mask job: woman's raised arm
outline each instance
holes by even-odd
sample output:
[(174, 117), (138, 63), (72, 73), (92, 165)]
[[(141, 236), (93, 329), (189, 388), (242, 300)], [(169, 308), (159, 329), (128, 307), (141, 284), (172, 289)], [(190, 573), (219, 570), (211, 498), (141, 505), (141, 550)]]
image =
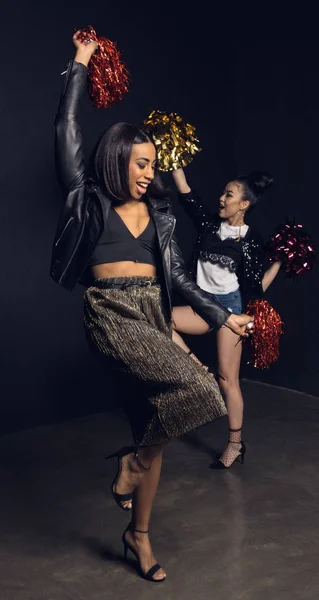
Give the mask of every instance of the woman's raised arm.
[(179, 194), (178, 198), (187, 213), (193, 221), (196, 228), (200, 231), (209, 224), (213, 224), (214, 217), (210, 210), (203, 205), (200, 198), (196, 192), (189, 187), (183, 168), (180, 168), (172, 171), (172, 175)]
[(83, 184), (85, 170), (82, 135), (81, 129), (78, 121), (79, 103), (86, 85), (87, 75), (87, 66), (93, 53), (97, 49), (97, 44), (91, 41), (84, 43), (80, 42), (78, 38), (80, 32), (76, 32), (72, 39), (76, 49), (74, 61), (70, 61), (65, 78), (64, 88), (60, 100), (58, 110), (55, 120), (55, 155), (56, 167), (58, 179), (63, 189), (68, 192), (73, 189), (79, 187)]

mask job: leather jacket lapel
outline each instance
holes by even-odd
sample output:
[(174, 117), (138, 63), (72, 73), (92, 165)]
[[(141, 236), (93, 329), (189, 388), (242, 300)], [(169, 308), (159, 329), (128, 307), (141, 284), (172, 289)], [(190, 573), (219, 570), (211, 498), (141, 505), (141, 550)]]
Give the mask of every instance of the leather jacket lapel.
[(150, 213), (153, 218), (158, 237), (160, 248), (163, 253), (168, 246), (174, 231), (176, 221), (174, 216), (166, 213), (164, 213), (150, 207)]
[(172, 276), (171, 273), (171, 253), (170, 242), (174, 232), (176, 221), (175, 217), (171, 214), (166, 212), (161, 212), (170, 206), (169, 202), (165, 201), (162, 201), (158, 203), (149, 202), (150, 213), (153, 219), (158, 238), (161, 253), (164, 277), (167, 293), (169, 308), (171, 311)]

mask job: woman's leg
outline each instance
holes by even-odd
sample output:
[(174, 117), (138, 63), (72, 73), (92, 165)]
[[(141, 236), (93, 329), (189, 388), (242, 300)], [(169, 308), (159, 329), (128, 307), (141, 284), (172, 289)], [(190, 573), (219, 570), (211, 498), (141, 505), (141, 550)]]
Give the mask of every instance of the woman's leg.
[[(135, 550), (138, 554), (141, 568), (144, 573), (147, 573), (152, 566), (156, 563), (151, 546), (148, 533), (139, 533), (142, 532), (148, 532), (152, 508), (160, 477), (162, 462), (162, 454), (165, 444), (153, 447), (143, 448), (139, 450), (139, 457), (145, 466), (151, 460), (151, 456), (154, 456), (150, 465), (149, 471), (145, 473), (141, 481), (134, 491), (133, 496), (133, 501), (131, 527), (125, 535), (126, 540)], [(162, 568), (153, 575), (153, 579), (161, 579), (166, 576)], [(140, 531), (134, 531), (135, 529)]]
[[(240, 453), (241, 445), (241, 431), (243, 419), (243, 400), (239, 383), (239, 374), (242, 349), (242, 345), (237, 343), (238, 339), (228, 328), (222, 327), (217, 333), (218, 369), (218, 381), (226, 402), (229, 418), (229, 429), (238, 431), (230, 431), (229, 436), (230, 442), (222, 456), (221, 460), (228, 468)], [(209, 332), (209, 325), (198, 315), (194, 313), (190, 306), (173, 308), (173, 341), (178, 344), (186, 352), (190, 350), (182, 338), (177, 332), (193, 335), (201, 335)]]
[(242, 351), (242, 345), (237, 343), (238, 339), (228, 328), (221, 328), (217, 334), (218, 372), (218, 378), (219, 384), (224, 396), (228, 412), (230, 433), (229, 438), (229, 443), (220, 460), (228, 468), (240, 454), (241, 446), (241, 431), (243, 420), (243, 399), (240, 388), (239, 379), (240, 364)]
[(206, 321), (205, 321), (196, 313), (193, 310), (190, 306), (180, 306), (178, 307), (174, 307), (172, 311), (172, 320), (174, 329), (179, 332), (191, 335), (202, 335), (209, 332), (210, 328)]
[[(133, 492), (136, 487), (140, 484), (142, 480), (148, 473), (154, 461), (162, 452), (165, 444), (157, 444), (159, 445), (139, 448), (137, 453), (133, 452), (125, 455), (121, 458), (121, 465), (120, 472), (114, 487), (114, 492), (118, 494), (127, 494)], [(128, 508), (132, 508), (132, 500), (122, 502), (123, 507)]]
[[(113, 365), (117, 369), (125, 370), (141, 388), (141, 393), (132, 403), (130, 395), (122, 400), (132, 427), (133, 438), (139, 447), (137, 458), (132, 451), (122, 459), (114, 490), (118, 494), (132, 493), (133, 499), (132, 524), (125, 533), (125, 539), (137, 553), (144, 573), (153, 565), (154, 560), (147, 533), (139, 533), (147, 530), (161, 471), (162, 451), (166, 441), (184, 434), (206, 423), (225, 415), (225, 407), (217, 384), (213, 376), (201, 369), (171, 340), (169, 327), (160, 308), (160, 288), (135, 289), (126, 294), (122, 294), (93, 288), (87, 293), (86, 302), (85, 323), (88, 340), (108, 368)], [(160, 569), (153, 577), (163, 579), (163, 573)], [(203, 321), (205, 332), (209, 329), (207, 324)], [(137, 305), (140, 293), (141, 306)], [(118, 295), (121, 301), (117, 307)]]
[(202, 365), (201, 361), (193, 354), (181, 336), (180, 333), (192, 335), (202, 335), (208, 333), (210, 329), (208, 325), (200, 316), (196, 314), (190, 306), (181, 306), (173, 308), (172, 315), (172, 323), (173, 327), (172, 336), (172, 340), (193, 358), (198, 364)]
[[(185, 343), (183, 339), (176, 331), (191, 335), (202, 335), (208, 333), (210, 329), (208, 324), (198, 315), (196, 314), (190, 306), (182, 306), (180, 307), (174, 307), (172, 313), (172, 321), (173, 327), (172, 340), (187, 353), (190, 354), (190, 349)], [(126, 494), (131, 492), (145, 480), (148, 480), (147, 474), (134, 458), (134, 452), (122, 458), (121, 472), (116, 483), (114, 491), (119, 494)], [(161, 447), (159, 444), (155, 446), (139, 448), (138, 455), (144, 467), (149, 468)], [(130, 508), (132, 507), (132, 501), (123, 501), (123, 506)], [(191, 356), (198, 364), (202, 365), (201, 361), (192, 353)], [(237, 340), (232, 332), (232, 341)]]

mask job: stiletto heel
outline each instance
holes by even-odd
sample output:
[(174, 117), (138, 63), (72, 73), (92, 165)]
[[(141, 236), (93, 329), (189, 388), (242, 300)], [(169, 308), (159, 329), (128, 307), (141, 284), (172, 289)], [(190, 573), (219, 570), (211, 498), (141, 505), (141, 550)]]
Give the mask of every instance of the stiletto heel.
[(124, 559), (127, 560), (128, 549), (128, 545), (125, 539), (123, 539), (124, 551)]
[(241, 445), (242, 445), (240, 451), (241, 452), (239, 456), (236, 459), (236, 461), (242, 463), (240, 464), (244, 464), (245, 457), (246, 451), (246, 447), (244, 442), (242, 440)]
[(127, 553), (129, 549), (132, 552), (138, 561), (139, 565), (139, 569), (141, 577), (147, 580), (155, 583), (159, 583), (165, 581), (166, 577), (159, 579), (154, 579), (154, 574), (158, 572), (162, 567), (157, 562), (152, 566), (146, 574), (142, 571), (137, 552), (134, 549), (126, 540), (125, 535), (128, 530), (139, 533), (144, 534), (148, 534), (148, 531), (142, 531), (137, 529), (133, 529), (130, 524), (129, 524), (123, 534), (122, 539), (123, 544), (124, 548), (124, 558), (127, 559)]
[(148, 471), (150, 467), (145, 467), (141, 462), (136, 451), (134, 447), (124, 447), (116, 452), (105, 457), (105, 461), (112, 458), (117, 458), (118, 462), (118, 467), (117, 472), (113, 481), (111, 485), (111, 492), (116, 503), (121, 509), (127, 512), (132, 509), (128, 507), (123, 505), (123, 502), (132, 502), (132, 493), (124, 494), (115, 493), (114, 488), (121, 472), (122, 464), (122, 458), (130, 454), (134, 453), (134, 458), (137, 463), (142, 470)]

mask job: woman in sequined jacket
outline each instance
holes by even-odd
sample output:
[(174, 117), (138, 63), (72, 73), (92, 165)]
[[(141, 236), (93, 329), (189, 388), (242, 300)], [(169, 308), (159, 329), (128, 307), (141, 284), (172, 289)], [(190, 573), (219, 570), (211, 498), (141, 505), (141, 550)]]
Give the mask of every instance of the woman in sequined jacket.
[[(275, 262), (266, 272), (264, 265), (264, 252), (262, 238), (245, 223), (245, 215), (257, 202), (273, 181), (269, 174), (261, 172), (238, 178), (228, 183), (219, 201), (218, 215), (212, 213), (202, 204), (198, 195), (189, 187), (183, 169), (176, 169), (172, 174), (179, 193), (179, 200), (193, 221), (198, 233), (192, 259), (192, 274), (198, 285), (232, 313), (239, 314), (246, 308), (249, 301), (260, 298), (275, 278), (281, 266), (281, 262)], [(227, 447), (219, 459), (209, 466), (214, 469), (222, 469), (229, 468), (235, 460), (243, 463), (246, 449), (241, 434), (243, 419), (243, 399), (240, 388), (239, 376), (242, 346), (233, 340), (226, 329), (222, 327), (217, 333), (218, 377), (221, 389), (225, 397), (229, 418), (229, 439)], [(180, 334), (200, 335), (207, 333), (210, 329), (208, 324), (188, 306), (180, 306), (173, 309), (173, 340), (194, 358), (198, 360), (185, 343)]]

